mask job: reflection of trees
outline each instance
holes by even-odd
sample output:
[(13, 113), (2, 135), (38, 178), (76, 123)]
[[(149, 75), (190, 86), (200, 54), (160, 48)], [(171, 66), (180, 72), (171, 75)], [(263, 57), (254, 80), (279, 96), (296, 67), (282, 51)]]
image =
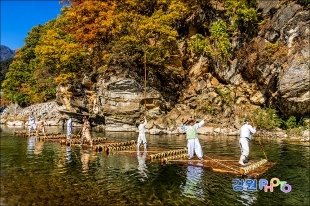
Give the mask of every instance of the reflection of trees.
[(201, 179), (203, 172), (203, 168), (201, 167), (201, 163), (197, 163), (197, 166), (189, 165), (188, 164), (186, 175), (186, 180), (185, 184), (181, 185), (183, 195), (187, 196), (188, 197), (196, 198), (202, 200), (204, 200), (204, 195), (203, 188), (199, 186), (199, 182), (200, 183), (202, 179)]
[(147, 167), (145, 162), (146, 160), (146, 155), (147, 153), (145, 149), (143, 152), (143, 153), (138, 150), (137, 152), (138, 166), (139, 173), (141, 176), (140, 180), (143, 181), (145, 181), (147, 178), (147, 172), (146, 174)]

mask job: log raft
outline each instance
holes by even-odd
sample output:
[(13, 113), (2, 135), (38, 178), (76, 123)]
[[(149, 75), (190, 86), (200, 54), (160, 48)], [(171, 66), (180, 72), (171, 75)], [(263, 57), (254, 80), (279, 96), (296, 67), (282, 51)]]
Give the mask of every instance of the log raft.
[[(158, 161), (164, 164), (168, 164), (191, 165), (205, 168), (211, 170), (215, 172), (225, 173), (229, 174), (236, 175), (246, 176), (250, 178), (257, 178), (263, 174), (276, 163), (269, 162), (265, 159), (258, 161), (254, 162), (253, 160), (248, 163), (245, 167), (240, 167), (239, 162), (238, 164), (239, 159), (234, 158), (230, 156), (221, 156), (214, 154), (204, 154), (204, 160), (199, 160), (198, 158), (188, 159), (188, 154), (187, 148), (172, 150), (166, 150), (162, 148), (148, 147), (146, 153), (147, 151), (147, 161)], [(104, 152), (108, 154), (121, 153), (132, 156), (136, 156), (138, 152), (143, 152), (143, 150), (137, 152), (137, 144), (136, 140), (133, 140), (125, 142), (118, 142), (108, 141), (107, 138), (97, 137), (93, 138), (93, 146), (91, 147), (89, 142), (85, 140), (81, 140), (79, 135), (75, 135), (73, 134), (71, 139), (67, 140), (65, 134), (57, 133), (47, 133), (46, 136), (39, 135), (38, 139), (54, 141), (67, 146), (77, 144), (85, 146), (90, 148), (97, 152)], [(14, 132), (14, 135), (19, 136), (26, 137), (30, 136), (28, 132), (22, 131), (20, 132)], [(31, 136), (36, 134), (34, 133), (30, 133)]]
[(222, 156), (211, 154), (204, 155), (204, 160), (199, 160), (198, 158), (194, 158), (189, 160), (186, 154), (171, 156), (167, 158), (162, 158), (161, 163), (170, 164), (191, 165), (205, 168), (211, 170), (215, 172), (225, 173), (235, 175), (245, 176), (251, 178), (258, 178), (263, 174), (268, 171), (268, 169), (272, 167), (275, 163), (269, 162), (265, 159), (259, 161), (255, 161), (251, 160), (246, 166), (241, 167), (238, 163), (239, 159), (235, 159), (232, 157), (226, 156)]

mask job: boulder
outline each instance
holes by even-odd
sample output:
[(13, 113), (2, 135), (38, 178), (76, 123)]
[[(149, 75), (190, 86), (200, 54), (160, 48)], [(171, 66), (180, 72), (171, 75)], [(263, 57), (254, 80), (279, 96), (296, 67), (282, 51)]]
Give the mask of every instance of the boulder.
[(105, 127), (105, 131), (118, 132), (126, 132), (133, 131), (131, 132), (136, 131), (136, 132), (138, 131), (136, 127), (134, 126), (123, 124), (125, 125), (116, 125), (110, 124)]
[(151, 135), (159, 135), (161, 132), (161, 130), (159, 129), (150, 129), (149, 132)]
[(230, 130), (227, 135), (230, 136), (239, 136), (239, 131), (237, 130), (230, 129)]
[(154, 125), (154, 120), (153, 119), (149, 121), (148, 121), (146, 126), (144, 127), (147, 129), (151, 129)]
[(279, 108), (284, 114), (288, 116), (293, 115), (297, 116), (310, 114), (310, 93), (309, 91), (310, 85), (309, 69), (310, 59), (309, 61), (310, 55), (308, 57), (308, 63), (301, 60), (299, 55), (295, 55), (292, 64), (288, 70), (284, 74), (282, 78), (280, 79), (278, 87), (279, 87), (278, 96), (280, 103)]
[(221, 128), (216, 128), (215, 127), (214, 132), (219, 133), (221, 133)]
[(203, 126), (197, 129), (198, 134), (212, 134), (214, 129), (213, 127), (209, 127)]
[(6, 124), (8, 126), (15, 126), (20, 127), (24, 126), (24, 122), (22, 121), (17, 120), (15, 121), (7, 121)]
[(154, 123), (154, 126), (155, 124), (157, 128), (162, 129), (166, 129), (167, 127), (167, 122), (166, 118), (162, 117), (161, 117), (157, 119), (156, 119)]
[(309, 129), (304, 131), (303, 130), (302, 137), (307, 138), (309, 138), (310, 136), (310, 130)]

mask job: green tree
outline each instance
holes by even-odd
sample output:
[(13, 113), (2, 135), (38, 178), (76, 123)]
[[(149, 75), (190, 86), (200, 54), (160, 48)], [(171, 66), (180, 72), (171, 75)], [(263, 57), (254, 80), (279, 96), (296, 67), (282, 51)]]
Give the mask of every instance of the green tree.
[(25, 45), (21, 49), (16, 51), (16, 54), (12, 63), (9, 68), (4, 81), (3, 80), (2, 86), (4, 97), (12, 101), (22, 105), (26, 105), (30, 102), (30, 98), (31, 86), (33, 82), (33, 73), (35, 69), (33, 66), (33, 62), (36, 56), (34, 50), (41, 36), (45, 31), (44, 26), (40, 25), (39, 26), (32, 28), (25, 40)]
[(5, 78), (5, 76), (9, 68), (9, 67), (13, 60), (13, 58), (9, 58), (11, 59), (5, 59), (7, 60), (0, 61), (1, 72), (0, 73), (0, 88), (2, 87), (2, 83)]

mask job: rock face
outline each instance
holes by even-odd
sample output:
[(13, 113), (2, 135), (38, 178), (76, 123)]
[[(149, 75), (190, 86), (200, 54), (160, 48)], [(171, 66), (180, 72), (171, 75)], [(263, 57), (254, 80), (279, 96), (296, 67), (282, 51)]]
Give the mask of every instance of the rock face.
[[(187, 73), (184, 80), (175, 89), (164, 90), (162, 85), (165, 81), (154, 75), (149, 74), (147, 79), (152, 79), (152, 84), (148, 85), (146, 98), (147, 114), (152, 120), (149, 121), (148, 128), (152, 133), (157, 134), (161, 131), (172, 133), (180, 132), (179, 127), (182, 118), (194, 118), (199, 121), (204, 115), (209, 114), (209, 127), (202, 129), (202, 133), (220, 133), (235, 134), (240, 125), (240, 121), (244, 115), (249, 114), (256, 108), (265, 106), (276, 108), (286, 115), (302, 116), (310, 114), (309, 79), (310, 52), (309, 39), (309, 10), (295, 2), (285, 1), (271, 1), (259, 0), (257, 8), (262, 14), (265, 23), (260, 25), (257, 35), (253, 37), (250, 42), (241, 35), (232, 39), (233, 52), (224, 69), (219, 62), (212, 62), (207, 58), (202, 56), (198, 57), (192, 57), (187, 46), (190, 38), (195, 32), (189, 32), (188, 37), (182, 40), (179, 45), (181, 53), (180, 59), (187, 62), (182, 64)], [(92, 115), (98, 124), (105, 124), (107, 129), (113, 131), (134, 130), (136, 121), (144, 115), (144, 100), (143, 81), (137, 77), (137, 71), (133, 67), (131, 72), (127, 72), (115, 74), (100, 76), (94, 79), (86, 76), (80, 84), (59, 86), (56, 101), (65, 106), (67, 111)], [(215, 20), (217, 12), (222, 12), (223, 8), (210, 2), (210, 7), (202, 8), (190, 19), (189, 31), (196, 31), (206, 22)], [(171, 102), (166, 96), (174, 97), (177, 101)]]
[(272, 62), (268, 61), (262, 62), (265, 67), (272, 68), (268, 76), (272, 76), (273, 84), (271, 81), (268, 85), (275, 85), (271, 89), (274, 91), (275, 97), (273, 101), (275, 105), (279, 105), (279, 109), (286, 115), (295, 115), (299, 116), (309, 114), (310, 110), (309, 104), (310, 102), (310, 96), (309, 92), (310, 82), (309, 70), (310, 62), (310, 44), (309, 40), (310, 30), (310, 11), (304, 8), (300, 5), (294, 2), (284, 3), (282, 4), (273, 2), (272, 6), (261, 2), (259, 6), (270, 20), (263, 27), (259, 34), (269, 45), (273, 43), (277, 45), (277, 50), (274, 55), (282, 55), (274, 59), (276, 60)]
[(2, 61), (8, 59), (13, 58), (15, 54), (15, 52), (6, 46), (2, 45), (0, 47), (0, 61)]
[[(139, 68), (128, 68), (114, 69), (97, 76), (85, 74), (81, 81), (58, 86), (56, 101), (60, 107), (59, 111), (63, 117), (75, 114), (77, 119), (84, 115), (90, 116), (93, 125), (105, 125), (107, 131), (133, 131), (137, 130), (135, 123), (145, 115), (144, 104), (146, 103), (148, 123), (147, 128), (151, 134), (170, 133), (180, 133), (180, 127), (181, 119), (194, 119), (198, 121), (207, 115), (208, 119), (207, 125), (199, 130), (199, 133), (208, 134), (216, 134), (237, 135), (242, 119), (258, 107), (272, 107), (277, 109), (287, 116), (305, 116), (310, 114), (309, 74), (310, 58), (309, 44), (310, 24), (310, 10), (294, 1), (266, 0), (258, 0), (257, 10), (262, 13), (264, 21), (259, 25), (257, 33), (248, 38), (242, 35), (232, 37), (232, 52), (225, 65), (218, 60), (212, 60), (203, 56), (194, 56), (188, 48), (190, 38), (204, 25), (209, 25), (218, 19), (217, 13), (223, 13), (224, 7), (214, 1), (204, 8), (200, 8), (187, 22), (188, 26), (188, 33), (179, 43), (180, 56), (176, 61), (181, 62), (181, 66), (185, 74), (173, 76), (169, 74), (160, 76), (154, 72), (148, 72), (147, 79), (148, 79), (146, 97), (144, 93), (144, 82)], [(172, 71), (173, 65), (167, 65)]]
[(310, 113), (309, 100), (310, 102), (309, 90), (310, 82), (309, 78), (310, 54), (309, 47), (310, 21), (310, 11), (295, 2), (275, 1), (264, 1), (262, 0), (258, 2), (258, 9), (262, 12), (265, 23), (259, 27), (258, 36), (253, 38), (249, 43), (239, 49), (237, 44), (235, 50), (235, 59), (231, 60), (227, 70), (215, 65), (213, 75), (218, 76), (221, 82), (225, 82), (235, 87), (239, 87), (244, 84), (246, 88), (240, 90), (243, 94), (241, 98), (255, 105), (278, 108), (285, 116), (295, 115), (296, 116), (302, 116)]
[(30, 107), (22, 108), (15, 104), (9, 105), (1, 114), (1, 124), (5, 124), (11, 126), (23, 126), (28, 125), (28, 121), (29, 115), (33, 115), (35, 118), (40, 116), (44, 121), (45, 121), (46, 125), (53, 126), (61, 126), (65, 123), (65, 119), (69, 119), (68, 118), (67, 116), (62, 116), (59, 112), (59, 110), (64, 109), (64, 107), (58, 106), (56, 102), (49, 102), (45, 103), (39, 104), (28, 106)]
[[(93, 125), (102, 124), (107, 124), (106, 129), (111, 131), (136, 130), (135, 122), (143, 116), (145, 111), (144, 106), (144, 101), (146, 101), (147, 113), (148, 116), (157, 117), (166, 112), (166, 107), (167, 103), (159, 91), (152, 87), (147, 87), (146, 92), (146, 98), (144, 98), (144, 94), (143, 85), (133, 78), (129, 78), (124, 75), (114, 76), (108, 78), (98, 77), (97, 82), (88, 81), (89, 77), (85, 76), (83, 80), (80, 84), (59, 86), (57, 92), (57, 97), (56, 101), (60, 104), (65, 106), (66, 108), (62, 113), (79, 113), (91, 116), (94, 121)], [(126, 127), (123, 126), (125, 123)]]

